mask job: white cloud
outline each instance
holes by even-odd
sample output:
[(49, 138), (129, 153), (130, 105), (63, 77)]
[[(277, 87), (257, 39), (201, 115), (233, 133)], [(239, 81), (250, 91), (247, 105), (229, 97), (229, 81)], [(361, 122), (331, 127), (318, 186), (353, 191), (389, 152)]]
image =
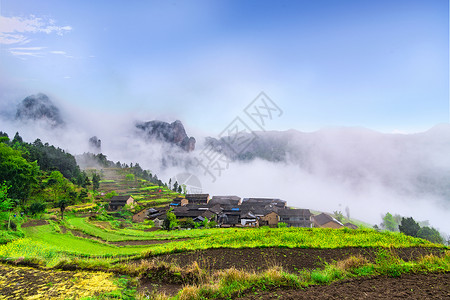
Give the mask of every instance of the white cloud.
[(46, 47), (15, 47), (13, 48), (9, 48), (9, 50), (14, 51), (38, 51), (48, 48)]
[(55, 33), (60, 36), (72, 30), (72, 26), (56, 26), (54, 20), (46, 20), (42, 18), (37, 17), (31, 14), (28, 18), (14, 17), (10, 17), (0, 16), (0, 44), (25, 44), (30, 42), (30, 37), (26, 35), (33, 33), (44, 33), (48, 34)]
[(66, 52), (64, 51), (50, 51), (51, 54), (53, 54), (66, 55)]

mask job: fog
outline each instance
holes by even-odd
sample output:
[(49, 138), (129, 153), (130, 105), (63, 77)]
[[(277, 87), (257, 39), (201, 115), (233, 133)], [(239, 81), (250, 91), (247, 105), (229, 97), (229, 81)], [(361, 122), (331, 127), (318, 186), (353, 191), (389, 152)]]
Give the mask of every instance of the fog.
[(271, 144), (274, 136), (285, 142), (286, 158), (281, 162), (273, 162), (257, 158), (248, 162), (231, 161), (223, 166), (221, 173), (215, 172), (215, 181), (200, 168), (195, 166), (195, 158), (200, 158), (205, 147), (204, 137), (218, 135), (201, 128), (190, 128), (186, 120), (181, 119), (188, 135), (197, 138), (196, 151), (187, 153), (175, 146), (155, 141), (150, 142), (143, 139), (134, 126), (135, 122), (157, 120), (172, 122), (178, 119), (178, 115), (156, 115), (134, 112), (117, 115), (94, 112), (68, 104), (58, 99), (52, 99), (59, 108), (66, 125), (60, 128), (52, 128), (44, 121), (15, 121), (11, 102), (1, 104), (0, 130), (8, 133), (11, 139), (17, 130), (26, 142), (32, 142), (37, 138), (75, 154), (81, 154), (90, 150), (88, 141), (90, 137), (97, 136), (102, 142), (101, 152), (114, 162), (139, 163), (143, 169), (150, 170), (165, 182), (184, 173), (193, 174), (198, 178), (203, 192), (213, 195), (237, 195), (241, 197), (271, 197), (285, 199), (290, 206), (328, 212), (339, 210), (345, 213), (345, 208), (349, 207), (351, 217), (372, 224), (381, 223), (381, 215), (387, 212), (404, 216), (412, 216), (418, 221), (429, 220), (431, 226), (448, 233), (450, 229), (449, 173), (450, 169), (450, 128), (446, 125), (437, 126), (426, 132), (414, 134), (383, 134), (363, 128), (332, 127), (309, 133), (294, 131), (259, 133), (258, 147)]

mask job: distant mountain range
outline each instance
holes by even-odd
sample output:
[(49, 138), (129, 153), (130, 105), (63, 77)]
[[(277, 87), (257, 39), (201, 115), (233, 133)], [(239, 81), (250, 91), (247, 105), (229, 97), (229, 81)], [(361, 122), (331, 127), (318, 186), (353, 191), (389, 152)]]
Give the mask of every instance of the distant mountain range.
[[(135, 127), (138, 131), (143, 139), (148, 142), (157, 141), (176, 146), (187, 152), (192, 152), (195, 148), (196, 141), (194, 137), (189, 137), (186, 133), (185, 129), (181, 121), (177, 120), (173, 123), (169, 123), (161, 121), (154, 120), (146, 122), (136, 122)], [(47, 95), (40, 93), (35, 95), (31, 95), (27, 97), (19, 103), (15, 116), (16, 121), (28, 123), (31, 122), (44, 122), (52, 128), (63, 127), (66, 123), (63, 118), (58, 107), (51, 101)], [(101, 151), (101, 140), (96, 136), (92, 136), (88, 141), (91, 151), (96, 152)]]
[[(430, 195), (450, 200), (450, 124), (440, 124), (425, 132), (413, 134), (386, 134), (362, 128), (327, 128), (314, 132), (306, 133), (295, 130), (241, 133), (236, 137), (246, 145), (238, 151), (229, 143), (234, 137), (216, 139), (208, 136), (204, 144), (234, 161), (250, 162), (258, 159), (278, 163), (297, 166), (301, 171), (334, 179), (343, 184), (358, 188), (374, 181), (401, 193), (418, 195), (423, 194)], [(153, 120), (144, 122), (130, 120), (130, 128), (129, 141), (143, 141), (150, 146), (153, 142), (174, 147), (166, 147), (161, 151), (150, 154), (157, 156), (163, 167), (193, 165), (195, 155), (196, 139), (188, 136), (182, 123), (178, 120), (171, 123)], [(50, 130), (67, 127), (69, 122), (64, 120), (58, 107), (44, 94), (37, 94), (25, 98), (18, 106), (15, 118), (17, 122), (31, 122), (44, 121), (50, 123)], [(92, 132), (92, 138), (85, 144), (100, 153), (103, 142), (108, 140)], [(123, 146), (123, 151), (130, 151)]]
[(369, 182), (377, 181), (385, 186), (404, 193), (423, 194), (430, 194), (450, 200), (450, 124), (440, 124), (423, 133), (409, 134), (386, 134), (362, 128), (328, 128), (309, 133), (301, 132), (296, 130), (244, 133), (240, 133), (239, 140), (253, 140), (246, 148), (238, 153), (230, 142), (230, 138), (206, 138), (206, 145), (225, 155), (230, 159), (236, 161), (249, 161), (257, 159), (296, 165), (302, 170), (312, 174), (325, 175), (357, 188)]

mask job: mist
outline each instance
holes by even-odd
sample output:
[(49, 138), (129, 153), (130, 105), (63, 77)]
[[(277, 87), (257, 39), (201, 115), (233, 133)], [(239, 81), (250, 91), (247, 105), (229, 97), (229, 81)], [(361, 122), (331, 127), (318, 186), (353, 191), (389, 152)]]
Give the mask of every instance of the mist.
[(75, 155), (90, 151), (89, 138), (96, 135), (101, 141), (101, 152), (114, 162), (139, 163), (143, 169), (150, 170), (165, 182), (183, 173), (193, 174), (200, 180), (202, 191), (211, 195), (237, 195), (241, 197), (270, 197), (285, 199), (290, 206), (328, 212), (339, 210), (343, 212), (349, 207), (351, 217), (372, 224), (381, 224), (381, 215), (387, 212), (413, 217), (418, 221), (429, 220), (431, 226), (448, 233), (450, 229), (448, 219), (450, 215), (450, 190), (447, 186), (450, 181), (450, 127), (446, 125), (437, 126), (426, 132), (413, 134), (385, 134), (361, 128), (332, 127), (309, 133), (294, 130), (279, 132), (258, 132), (258, 148), (284, 141), (285, 159), (281, 161), (269, 161), (258, 157), (249, 161), (232, 160), (216, 177), (215, 181), (200, 168), (196, 167), (195, 158), (199, 158), (205, 147), (204, 138), (217, 134), (202, 128), (192, 128), (181, 118), (188, 135), (194, 135), (197, 141), (195, 151), (188, 153), (176, 146), (157, 141), (145, 141), (135, 127), (135, 122), (157, 120), (172, 122), (180, 117), (176, 115), (155, 115), (143, 112), (126, 112), (120, 115), (96, 112), (68, 104), (61, 100), (51, 99), (59, 108), (66, 125), (54, 129), (44, 121), (22, 122), (14, 119), (11, 101), (1, 103), (0, 130), (8, 133), (11, 139), (17, 131), (29, 143), (38, 138), (63, 149)]

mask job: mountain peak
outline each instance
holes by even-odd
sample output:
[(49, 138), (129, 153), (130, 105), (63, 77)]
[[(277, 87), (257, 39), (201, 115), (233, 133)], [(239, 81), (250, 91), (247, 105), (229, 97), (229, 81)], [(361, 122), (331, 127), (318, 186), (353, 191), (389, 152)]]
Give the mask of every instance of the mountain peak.
[(144, 131), (145, 135), (148, 140), (154, 139), (174, 144), (180, 147), (185, 151), (189, 152), (194, 150), (196, 141), (195, 138), (187, 136), (185, 129), (181, 121), (177, 120), (171, 123), (164, 122), (162, 121), (154, 120), (152, 121), (136, 123), (136, 127), (141, 130)]
[(64, 125), (64, 122), (60, 114), (59, 110), (53, 103), (48, 96), (42, 93), (37, 94), (28, 96), (19, 104), (17, 110), (15, 118), (16, 120), (27, 121), (41, 121), (39, 120), (47, 121), (52, 127), (56, 127)]

